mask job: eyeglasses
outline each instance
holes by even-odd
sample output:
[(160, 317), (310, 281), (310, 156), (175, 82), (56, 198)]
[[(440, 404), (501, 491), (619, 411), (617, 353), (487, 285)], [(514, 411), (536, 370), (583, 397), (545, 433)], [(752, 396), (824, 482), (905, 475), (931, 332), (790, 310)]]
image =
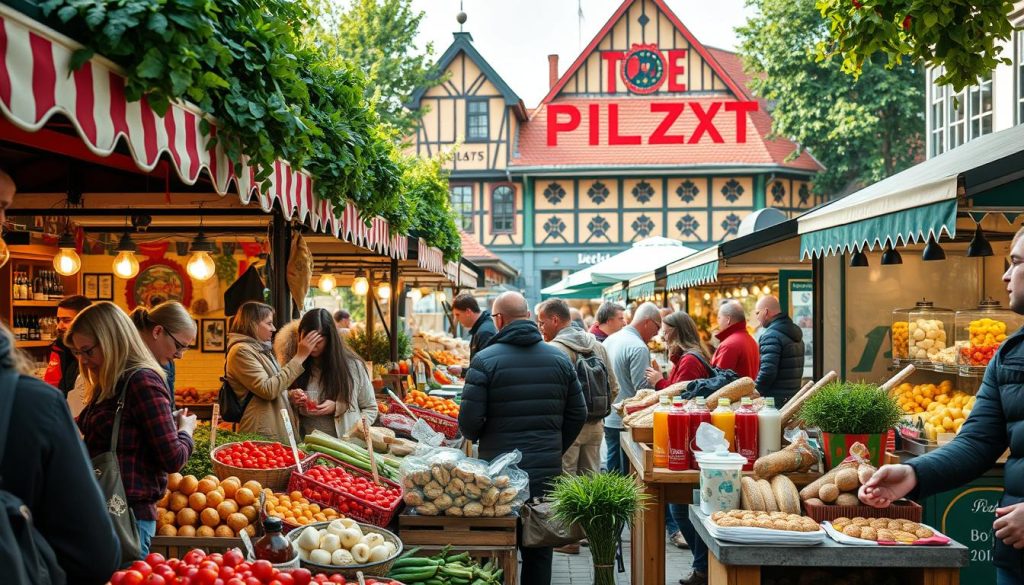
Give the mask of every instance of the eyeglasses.
[(502, 317), (503, 315), (500, 313), (492, 313), (491, 318), (496, 322), (498, 317)]
[(178, 340), (175, 336), (165, 329), (165, 333), (170, 337), (175, 345), (176, 354), (182, 355), (189, 349), (189, 345), (183, 343)]
[(85, 349), (79, 350), (73, 348), (69, 348), (72, 355), (77, 358), (84, 356), (87, 358), (91, 358), (93, 353), (98, 346), (98, 343)]

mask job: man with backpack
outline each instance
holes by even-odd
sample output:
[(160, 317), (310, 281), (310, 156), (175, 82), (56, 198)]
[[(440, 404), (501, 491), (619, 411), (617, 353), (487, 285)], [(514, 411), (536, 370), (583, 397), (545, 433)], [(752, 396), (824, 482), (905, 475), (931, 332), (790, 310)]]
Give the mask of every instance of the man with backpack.
[[(537, 311), (537, 320), (545, 341), (565, 352), (577, 373), (588, 410), (586, 423), (571, 447), (562, 456), (562, 472), (568, 474), (596, 473), (600, 471), (600, 450), (604, 435), (603, 419), (610, 411), (610, 406), (618, 392), (618, 385), (612, 372), (606, 351), (594, 335), (574, 326), (568, 304), (563, 299), (550, 299), (540, 304)], [(559, 547), (555, 551), (570, 554), (579, 554), (579, 543)]]

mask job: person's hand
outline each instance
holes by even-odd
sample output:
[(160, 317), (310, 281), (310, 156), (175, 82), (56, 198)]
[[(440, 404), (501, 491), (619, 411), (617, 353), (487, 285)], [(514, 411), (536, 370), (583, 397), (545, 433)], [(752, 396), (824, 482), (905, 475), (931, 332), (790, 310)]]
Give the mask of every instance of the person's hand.
[(462, 366), (456, 365), (452, 365), (447, 367), (448, 373), (454, 376), (461, 377), (463, 370)]
[(189, 414), (187, 407), (178, 411), (177, 412), (176, 422), (179, 432), (185, 432), (187, 435), (192, 436), (196, 427), (197, 417), (193, 414)]
[(336, 402), (332, 400), (326, 400), (321, 403), (314, 409), (309, 410), (309, 414), (315, 416), (334, 415), (336, 408)]
[(1018, 549), (1024, 548), (1024, 503), (1020, 503), (996, 509), (996, 514), (997, 518), (993, 525), (995, 532), (995, 536), (1000, 539), (1008, 546)]
[(660, 369), (656, 369), (651, 367), (647, 367), (645, 371), (645, 377), (649, 383), (653, 386), (663, 379), (663, 376)]
[(319, 343), (323, 341), (323, 337), (319, 332), (314, 330), (306, 333), (299, 341), (296, 353), (296, 357), (301, 360), (305, 360)]
[(900, 464), (898, 465), (885, 465), (878, 469), (866, 483), (860, 487), (858, 494), (860, 501), (877, 508), (886, 508), (894, 501), (903, 497), (915, 488), (917, 484), (916, 474), (913, 468), (907, 465)]
[(306, 398), (305, 392), (301, 389), (296, 388), (288, 391), (288, 397), (290, 402), (294, 405), (303, 405)]

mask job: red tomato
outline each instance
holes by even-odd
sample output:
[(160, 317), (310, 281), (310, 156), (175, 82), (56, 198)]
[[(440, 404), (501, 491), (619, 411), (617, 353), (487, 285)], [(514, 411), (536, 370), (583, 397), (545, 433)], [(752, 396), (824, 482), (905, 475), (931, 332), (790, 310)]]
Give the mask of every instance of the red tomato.
[(167, 581), (163, 576), (155, 573), (148, 576), (144, 582), (145, 585), (166, 585)]
[(312, 576), (308, 569), (301, 568), (299, 569), (293, 569), (290, 573), (295, 585), (307, 585), (311, 582)]
[(265, 583), (271, 580), (275, 573), (274, 568), (270, 562), (265, 560), (257, 560), (252, 565), (253, 576)]
[(187, 553), (183, 559), (184, 563), (188, 565), (194, 566), (198, 566), (201, 561), (207, 556), (204, 550), (198, 549), (193, 549)]
[(337, 583), (342, 585), (346, 585), (346, 581), (345, 577), (339, 574), (335, 574), (330, 576), (329, 581), (332, 583)]
[(237, 578), (232, 578), (227, 581), (226, 581), (225, 585), (245, 585), (245, 581), (241, 579), (236, 577)]
[(132, 570), (125, 571), (122, 580), (120, 581), (120, 585), (139, 585), (144, 581), (144, 577), (138, 570), (130, 569)]
[(286, 572), (280, 572), (276, 577), (278, 581), (279, 581), (281, 585), (295, 585), (294, 579), (293, 579), (292, 575)]
[(220, 568), (219, 575), (220, 579), (229, 579), (235, 576), (235, 569), (230, 566), (225, 565)]
[(125, 575), (125, 571), (116, 571), (111, 577), (109, 581), (110, 585), (120, 585), (123, 581)]
[(145, 557), (145, 561), (149, 566), (154, 568), (158, 565), (164, 564), (167, 560), (161, 554), (157, 553), (150, 553)]
[(236, 548), (228, 551), (223, 554), (223, 565), (229, 567), (236, 567), (244, 561), (244, 557), (240, 550)]
[(259, 579), (255, 577), (250, 576), (245, 579), (245, 585), (263, 585), (262, 581)]
[(195, 582), (199, 585), (215, 585), (219, 575), (219, 571), (215, 569), (205, 568), (201, 568), (197, 573)]

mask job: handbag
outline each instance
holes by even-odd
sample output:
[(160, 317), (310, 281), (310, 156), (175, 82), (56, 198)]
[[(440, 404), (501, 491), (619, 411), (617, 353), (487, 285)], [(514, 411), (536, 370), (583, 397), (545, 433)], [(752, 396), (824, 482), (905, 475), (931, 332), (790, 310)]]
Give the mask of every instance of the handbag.
[(131, 372), (125, 379), (119, 396), (112, 429), (110, 451), (99, 454), (91, 460), (96, 479), (107, 505), (107, 510), (121, 544), (121, 552), (122, 566), (141, 559), (141, 541), (135, 516), (128, 504), (122, 480), (117, 454), (117, 445), (127, 389), (127, 383), (136, 372)]
[(521, 511), (522, 535), (522, 546), (532, 548), (552, 548), (576, 543), (585, 538), (585, 534), (580, 524), (574, 524), (567, 526), (559, 519), (555, 518), (552, 501), (546, 499), (534, 498), (525, 503)]
[(221, 386), (218, 392), (218, 400), (220, 417), (224, 422), (235, 423), (241, 422), (242, 417), (247, 407), (253, 396), (251, 392), (247, 392), (244, 398), (240, 401), (227, 377), (226, 366), (225, 362), (224, 376), (220, 378)]
[(714, 367), (701, 355), (695, 351), (689, 351), (688, 354), (692, 355), (698, 359), (706, 369), (709, 374), (706, 378), (691, 381), (687, 385), (685, 391), (681, 393), (682, 399), (687, 400), (699, 397), (704, 397), (706, 398), (716, 391), (740, 378), (739, 374), (733, 370)]

